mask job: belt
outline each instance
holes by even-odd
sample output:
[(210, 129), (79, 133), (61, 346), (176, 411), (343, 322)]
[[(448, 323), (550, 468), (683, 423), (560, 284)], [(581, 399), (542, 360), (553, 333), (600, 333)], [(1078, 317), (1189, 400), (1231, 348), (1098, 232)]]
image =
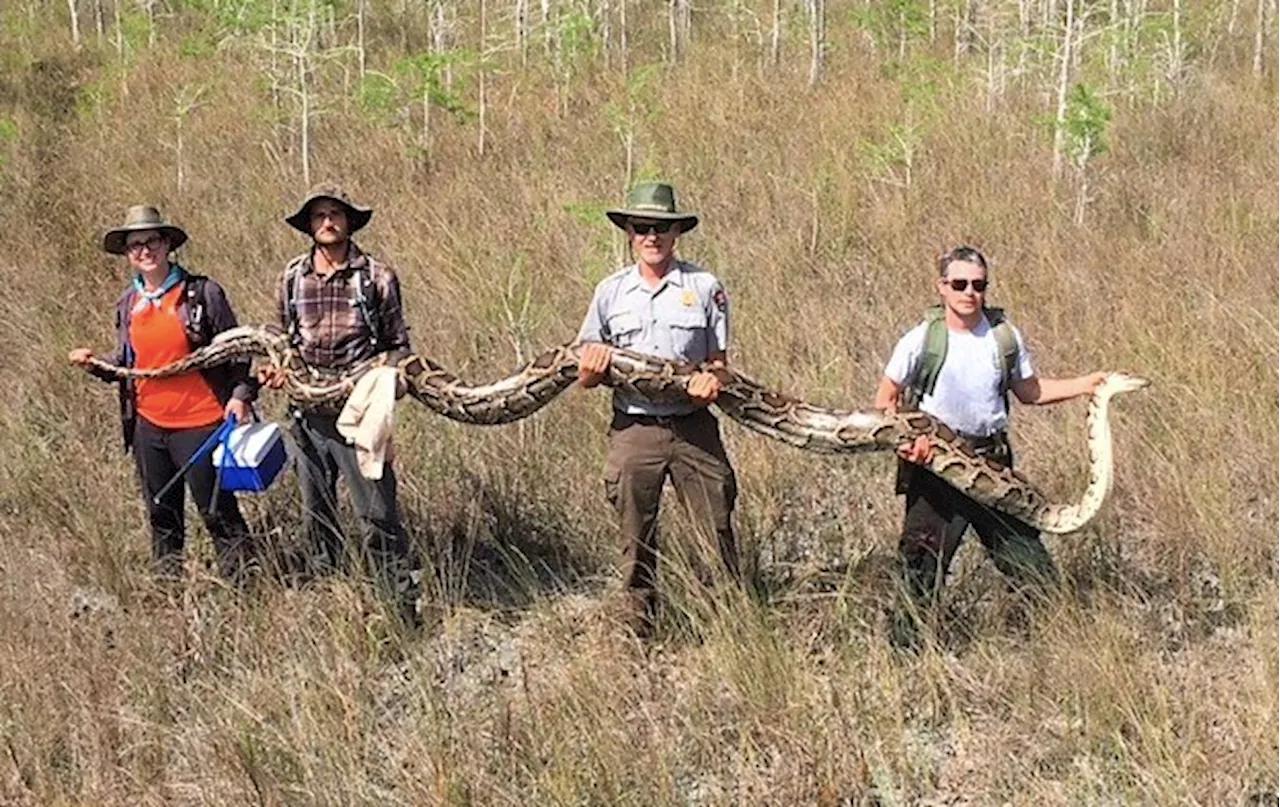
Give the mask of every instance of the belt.
[(683, 415), (665, 415), (661, 416), (655, 415), (631, 414), (615, 410), (615, 428), (625, 428), (631, 425), (656, 426), (666, 428), (671, 428), (681, 423), (705, 413), (706, 410), (699, 410)]

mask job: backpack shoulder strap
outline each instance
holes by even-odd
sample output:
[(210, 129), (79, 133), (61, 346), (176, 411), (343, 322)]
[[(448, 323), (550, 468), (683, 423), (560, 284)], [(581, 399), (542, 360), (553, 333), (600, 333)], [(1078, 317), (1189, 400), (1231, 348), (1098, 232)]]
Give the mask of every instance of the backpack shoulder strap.
[(997, 308), (989, 308), (984, 310), (992, 329), (992, 334), (996, 341), (999, 353), (1000, 368), (1002, 373), (1002, 384), (1007, 391), (1016, 368), (1019, 351), (1019, 347), (1013, 327), (1007, 318), (1003, 309)]
[(286, 330), (295, 346), (299, 340), (299, 329), (296, 299), (299, 293), (302, 274), (302, 266), (306, 256), (302, 255), (287, 264), (282, 280), (285, 304)]
[(1019, 346), (1015, 332), (1003, 309), (999, 308), (985, 308), (984, 312), (992, 329), (992, 334), (997, 344), (999, 365), (1001, 373), (1000, 390), (1004, 401), (1006, 412), (1009, 408), (1008, 395), (1011, 389), (1012, 381), (1017, 365)]
[(943, 310), (941, 306), (934, 306), (927, 310), (925, 316), (926, 329), (921, 360), (913, 385), (918, 391), (921, 397), (925, 394), (932, 394), (939, 374), (945, 361), (948, 344), (948, 334)]
[(187, 329), (189, 341), (196, 346), (201, 346), (208, 343), (209, 337), (207, 333), (207, 299), (206, 292), (208, 277), (203, 275), (188, 273), (185, 284), (185, 298), (187, 305), (188, 316)]
[(122, 358), (126, 367), (134, 367), (134, 355), (129, 333), (131, 322), (132, 309), (137, 300), (137, 292), (131, 284), (121, 295), (117, 303), (115, 322), (122, 348)]
[(366, 259), (365, 264), (354, 274), (355, 302), (370, 332), (372, 343), (376, 346), (380, 343), (381, 337), (376, 302), (377, 289), (372, 276), (372, 270), (370, 262)]

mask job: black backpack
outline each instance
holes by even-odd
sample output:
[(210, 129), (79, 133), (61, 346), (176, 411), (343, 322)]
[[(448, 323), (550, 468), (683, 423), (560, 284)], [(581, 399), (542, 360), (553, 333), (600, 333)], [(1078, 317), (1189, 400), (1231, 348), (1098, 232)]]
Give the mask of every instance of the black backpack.
[(201, 275), (189, 274), (186, 283), (185, 295), (188, 309), (187, 338), (193, 349), (208, 345), (212, 340), (211, 325), (208, 319), (206, 289), (208, 277)]

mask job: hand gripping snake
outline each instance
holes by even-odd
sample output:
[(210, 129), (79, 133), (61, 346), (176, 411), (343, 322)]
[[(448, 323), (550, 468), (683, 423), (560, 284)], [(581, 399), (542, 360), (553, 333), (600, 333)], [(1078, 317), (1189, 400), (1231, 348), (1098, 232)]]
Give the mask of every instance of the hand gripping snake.
[[(714, 406), (744, 427), (806, 451), (833, 455), (892, 450), (925, 435), (935, 450), (926, 468), (976, 501), (1017, 518), (1045, 532), (1061, 534), (1078, 530), (1097, 514), (1113, 483), (1113, 447), (1109, 421), (1109, 402), (1114, 395), (1144, 388), (1147, 380), (1123, 373), (1110, 373), (1092, 394), (1088, 409), (1089, 484), (1076, 504), (1054, 504), (1020, 473), (977, 455), (947, 426), (926, 413), (915, 411), (889, 414), (873, 409), (843, 410), (817, 406), (771, 390), (734, 369), (707, 366), (723, 385)], [(394, 366), (411, 396), (433, 411), (455, 421), (475, 425), (504, 425), (532, 415), (576, 382), (580, 345), (568, 344), (546, 350), (515, 373), (488, 385), (471, 386), (428, 358), (413, 353), (396, 360), (383, 353), (338, 375), (305, 365), (286, 334), (275, 327), (242, 327), (222, 332), (211, 343), (164, 367), (142, 370), (117, 367), (93, 358), (91, 365), (117, 377), (154, 378), (170, 376), (259, 355), (284, 372), (284, 388), (291, 398), (304, 404), (339, 404), (351, 393), (359, 377), (374, 366)], [(615, 348), (603, 383), (657, 402), (686, 402), (688, 379), (704, 369)]]

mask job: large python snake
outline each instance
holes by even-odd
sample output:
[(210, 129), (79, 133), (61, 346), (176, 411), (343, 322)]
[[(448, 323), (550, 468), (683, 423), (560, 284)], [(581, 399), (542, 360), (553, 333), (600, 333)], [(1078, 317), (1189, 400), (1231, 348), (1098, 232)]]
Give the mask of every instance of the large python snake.
[[(704, 369), (715, 374), (723, 386), (714, 405), (737, 423), (754, 431), (809, 452), (844, 454), (892, 450), (925, 435), (933, 446), (933, 457), (925, 467), (973, 499), (1049, 533), (1063, 534), (1078, 530), (1098, 513), (1113, 483), (1113, 448), (1108, 414), (1112, 396), (1146, 387), (1147, 380), (1121, 373), (1111, 373), (1095, 391), (1088, 407), (1089, 484), (1076, 504), (1054, 504), (1025, 476), (978, 455), (946, 425), (919, 411), (888, 414), (875, 410), (844, 410), (820, 407), (769, 389), (739, 372), (725, 367), (686, 365), (615, 348), (604, 383), (658, 402), (687, 401), (686, 386), (692, 375)], [(292, 399), (308, 405), (339, 404), (352, 392), (359, 377), (374, 366), (394, 366), (410, 395), (436, 413), (459, 422), (476, 425), (508, 424), (532, 415), (576, 382), (580, 346), (571, 343), (547, 350), (508, 377), (487, 385), (469, 385), (426, 357), (411, 354), (398, 358), (383, 353), (339, 375), (306, 365), (280, 328), (243, 326), (221, 333), (208, 345), (164, 367), (142, 370), (117, 367), (94, 358), (90, 364), (116, 377), (159, 378), (258, 356), (284, 371), (285, 390)]]

